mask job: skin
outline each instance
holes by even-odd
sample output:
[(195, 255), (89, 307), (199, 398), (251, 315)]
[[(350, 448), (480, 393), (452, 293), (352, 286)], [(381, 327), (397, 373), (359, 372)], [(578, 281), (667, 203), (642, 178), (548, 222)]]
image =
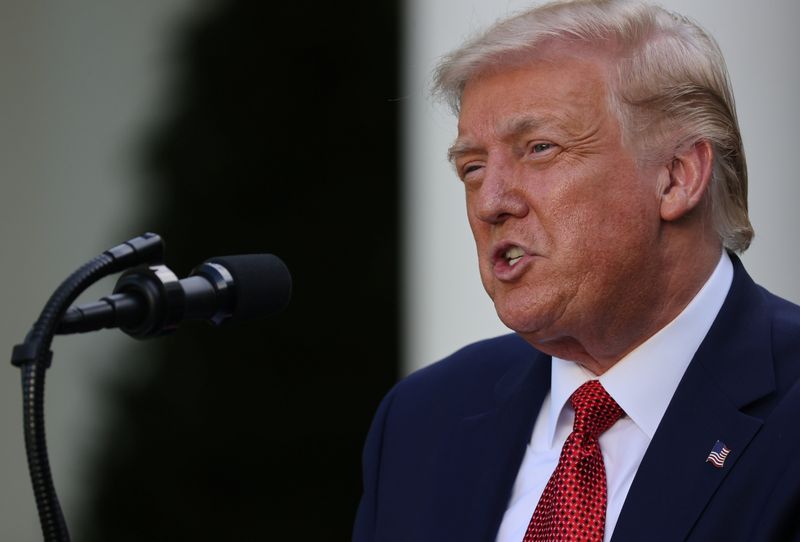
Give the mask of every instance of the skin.
[[(674, 318), (701, 288), (718, 261), (722, 246), (712, 228), (706, 195), (713, 157), (711, 145), (702, 140), (679, 150), (662, 164), (640, 160), (623, 145), (619, 123), (608, 108), (606, 59), (559, 54), (524, 66), (499, 68), (475, 76), (464, 89), (459, 118), (459, 135), (449, 154), (465, 187), (468, 218), (477, 246), (481, 279), (502, 321), (541, 351), (577, 362), (599, 376)], [(522, 248), (523, 257), (512, 267), (504, 255), (510, 247)]]

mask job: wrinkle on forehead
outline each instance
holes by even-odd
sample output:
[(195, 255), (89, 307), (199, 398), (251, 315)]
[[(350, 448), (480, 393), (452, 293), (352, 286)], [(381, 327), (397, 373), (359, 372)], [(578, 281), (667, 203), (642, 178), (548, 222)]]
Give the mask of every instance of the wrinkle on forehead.
[[(568, 55), (545, 63), (535, 62), (513, 68), (485, 73), (471, 81), (465, 91), (465, 99), (459, 120), (459, 135), (449, 150), (448, 157), (451, 162), (466, 153), (483, 151), (483, 139), (488, 136), (495, 140), (504, 141), (529, 134), (536, 134), (546, 138), (554, 134), (563, 139), (582, 138), (591, 124), (595, 126), (611, 114), (608, 97), (608, 87), (605, 67), (585, 58)], [(497, 79), (501, 74), (517, 72), (522, 84), (530, 86), (530, 92), (513, 98), (504, 96), (504, 78)], [(585, 66), (585, 84), (575, 85), (574, 79), (562, 77), (561, 66), (566, 62), (574, 65), (575, 61)]]

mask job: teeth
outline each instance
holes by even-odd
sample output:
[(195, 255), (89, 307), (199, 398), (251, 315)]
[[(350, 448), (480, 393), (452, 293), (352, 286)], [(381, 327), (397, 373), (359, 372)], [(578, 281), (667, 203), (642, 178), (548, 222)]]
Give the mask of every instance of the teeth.
[(514, 246), (506, 250), (504, 255), (507, 259), (511, 259), (520, 257), (524, 255), (524, 251), (518, 246)]
[(504, 253), (504, 257), (508, 260), (508, 265), (513, 266), (519, 262), (524, 255), (524, 251), (518, 246), (515, 246), (510, 248)]

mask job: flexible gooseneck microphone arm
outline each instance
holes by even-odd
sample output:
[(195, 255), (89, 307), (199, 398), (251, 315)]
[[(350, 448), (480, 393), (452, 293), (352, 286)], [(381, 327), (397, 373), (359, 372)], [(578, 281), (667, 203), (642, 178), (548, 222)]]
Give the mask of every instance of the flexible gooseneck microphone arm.
[(51, 344), (58, 323), (70, 304), (89, 286), (103, 277), (143, 263), (159, 263), (163, 261), (164, 247), (162, 239), (157, 234), (147, 233), (108, 250), (86, 263), (63, 282), (52, 295), (23, 342), (14, 348), (11, 362), (22, 370), (23, 411), (26, 454), (38, 512), (45, 542), (68, 542), (70, 538), (54, 487), (47, 452), (44, 422), (44, 393), (45, 373), (52, 360)]

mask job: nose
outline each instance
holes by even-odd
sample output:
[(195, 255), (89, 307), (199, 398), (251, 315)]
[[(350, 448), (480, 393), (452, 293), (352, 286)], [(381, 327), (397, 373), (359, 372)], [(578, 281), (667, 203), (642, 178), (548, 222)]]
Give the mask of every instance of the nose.
[(520, 218), (526, 215), (528, 211), (528, 207), (522, 186), (513, 169), (486, 165), (485, 175), (479, 187), (476, 188), (470, 202), (468, 196), (468, 204), (472, 206), (472, 211), (479, 220), (492, 224), (500, 224), (513, 217)]

